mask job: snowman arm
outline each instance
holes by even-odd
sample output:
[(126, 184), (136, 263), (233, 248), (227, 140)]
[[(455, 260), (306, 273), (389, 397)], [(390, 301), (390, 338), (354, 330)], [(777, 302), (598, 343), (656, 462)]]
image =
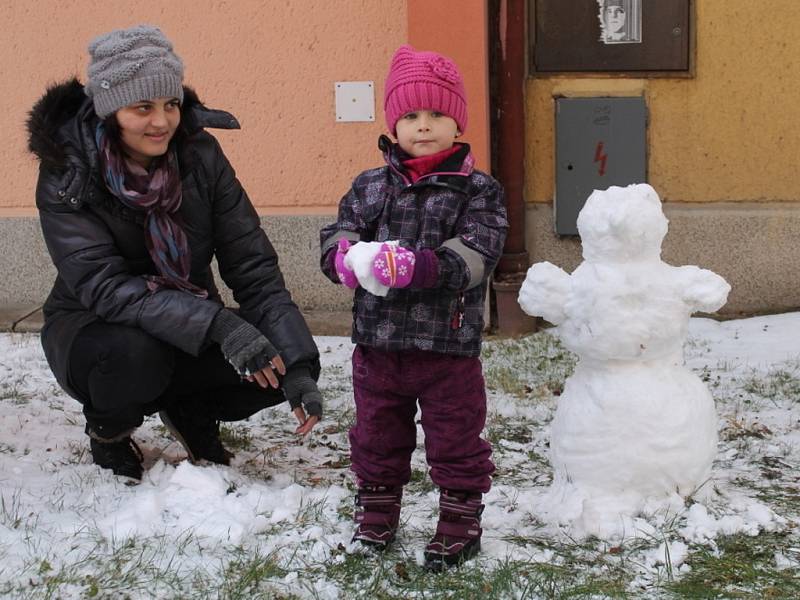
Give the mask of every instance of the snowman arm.
[(526, 277), (520, 289), (518, 301), (523, 311), (532, 316), (540, 316), (556, 326), (566, 319), (564, 309), (571, 285), (570, 275), (560, 268), (548, 262), (541, 262), (530, 267), (527, 272)]
[(680, 267), (681, 274), (687, 281), (682, 298), (692, 312), (700, 311), (707, 312), (714, 312), (724, 305), (731, 287), (723, 277), (709, 270), (699, 268), (695, 266)]

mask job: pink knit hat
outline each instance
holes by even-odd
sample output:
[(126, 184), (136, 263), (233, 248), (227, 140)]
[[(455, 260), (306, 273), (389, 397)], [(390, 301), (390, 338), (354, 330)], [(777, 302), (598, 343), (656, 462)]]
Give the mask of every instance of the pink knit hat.
[(415, 51), (410, 45), (403, 45), (394, 53), (385, 85), (384, 106), (386, 120), (389, 130), (394, 134), (397, 121), (406, 113), (416, 110), (433, 110), (438, 111), (454, 119), (460, 131), (465, 132), (467, 120), (466, 94), (462, 76), (454, 62), (445, 56), (429, 51)]

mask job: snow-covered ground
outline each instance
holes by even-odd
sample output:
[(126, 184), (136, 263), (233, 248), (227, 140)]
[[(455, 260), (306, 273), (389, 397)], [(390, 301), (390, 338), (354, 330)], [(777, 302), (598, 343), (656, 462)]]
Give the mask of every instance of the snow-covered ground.
[[(352, 484), (347, 467), (347, 429), (353, 418), (349, 372), (350, 342), (346, 338), (317, 337), (323, 360), (321, 386), (327, 402), (325, 421), (304, 441), (293, 437), (294, 422), (286, 408), (275, 408), (225, 428), (226, 441), (238, 454), (231, 467), (192, 466), (155, 417), (134, 434), (145, 454), (147, 471), (141, 485), (128, 485), (91, 464), (79, 404), (64, 394), (51, 376), (36, 335), (1, 334), (0, 351), (0, 597), (63, 598), (109, 597), (265, 597), (336, 598), (362, 593), (371, 597), (435, 597), (444, 576), (426, 575), (419, 568), (422, 549), (435, 524), (437, 493), (427, 477), (421, 444), (414, 456), (414, 472), (404, 499), (403, 524), (395, 549), (379, 558), (351, 545)], [(730, 533), (751, 536), (779, 535), (785, 542), (769, 556), (773, 568), (795, 573), (800, 567), (800, 340), (800, 312), (724, 322), (693, 318), (685, 350), (687, 365), (705, 380), (715, 398), (719, 420), (720, 449), (714, 464), (711, 499), (638, 518), (625, 538), (575, 545), (569, 533), (541, 523), (536, 510), (552, 476), (547, 459), (548, 429), (563, 382), (575, 361), (546, 331), (516, 340), (491, 340), (485, 345), (484, 366), (490, 391), (486, 436), (493, 442), (498, 472), (484, 512), (484, 552), (460, 570), (488, 574), (518, 563), (531, 566), (517, 571), (508, 597), (548, 597), (524, 579), (534, 577), (538, 566), (570, 567), (563, 548), (603, 554), (603, 563), (592, 562), (597, 577), (623, 558), (627, 593), (653, 598), (664, 582), (680, 580), (691, 572), (693, 552), (717, 552), (717, 539)]]

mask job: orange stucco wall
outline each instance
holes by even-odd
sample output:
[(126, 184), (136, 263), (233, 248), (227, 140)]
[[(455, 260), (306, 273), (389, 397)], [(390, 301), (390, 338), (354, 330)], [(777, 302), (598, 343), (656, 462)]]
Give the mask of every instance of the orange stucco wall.
[[(44, 91), (47, 84), (77, 75), (84, 80), (86, 69), (86, 47), (91, 38), (106, 31), (143, 22), (158, 25), (173, 42), (186, 67), (186, 83), (195, 88), (206, 105), (231, 111), (242, 122), (241, 132), (215, 132), (260, 213), (332, 213), (355, 174), (380, 162), (376, 141), (385, 128), (382, 116), (382, 91), (389, 60), (396, 47), (408, 40), (407, 0), (236, 0), (176, 0), (172, 2), (128, 2), (101, 0), (18, 2), (14, 0), (0, 0), (0, 55), (4, 69), (0, 81), (0, 128), (7, 142), (0, 146), (0, 159), (5, 193), (0, 196), (0, 217), (35, 213), (33, 197), (37, 165), (27, 152), (24, 123), (28, 109)], [(335, 123), (334, 81), (375, 81), (376, 121), (371, 123)]]
[(464, 78), (468, 101), (468, 128), (463, 140), (470, 143), (479, 168), (488, 170), (489, 156), (488, 32), (487, 19), (487, 2), (483, 0), (408, 0), (408, 39), (410, 44), (421, 50), (434, 50), (452, 58), (458, 65)]
[[(381, 163), (375, 140), (385, 129), (382, 112), (383, 86), (391, 54), (403, 42), (449, 55), (458, 63), (464, 75), (469, 101), (469, 127), (464, 139), (472, 144), (480, 168), (487, 169), (489, 152), (486, 0), (296, 0), (237, 0), (177, 0), (169, 3), (84, 0), (77, 2), (42, 1), (35, 3), (0, 0), (0, 55), (4, 69), (0, 82), (0, 126), (8, 142), (0, 146), (0, 163), (7, 194), (0, 195), (0, 217), (35, 214), (33, 195), (37, 164), (27, 152), (24, 122), (28, 110), (49, 84), (75, 76), (85, 79), (88, 41), (100, 33), (146, 21), (161, 27), (186, 65), (186, 83), (195, 88), (206, 105), (231, 111), (242, 122), (241, 132), (215, 132), (260, 213), (332, 213), (355, 174)], [(376, 121), (371, 123), (335, 123), (334, 81), (375, 81)]]

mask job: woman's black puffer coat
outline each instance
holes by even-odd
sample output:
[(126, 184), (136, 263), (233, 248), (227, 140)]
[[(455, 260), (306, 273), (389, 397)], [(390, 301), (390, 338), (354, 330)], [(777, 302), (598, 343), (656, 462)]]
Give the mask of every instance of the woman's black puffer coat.
[(230, 113), (205, 108), (192, 90), (186, 87), (181, 122), (176, 139), (182, 186), (182, 201), (180, 212), (191, 253), (191, 282), (209, 291), (209, 299), (202, 299), (182, 291), (163, 288), (151, 293), (142, 274), (158, 274), (147, 250), (143, 231), (144, 213), (128, 209), (107, 190), (100, 174), (94, 135), (97, 118), (80, 82), (74, 80), (51, 87), (33, 108), (28, 119), (29, 149), (41, 160), (36, 197), (44, 239), (58, 274), (45, 306), (42, 342), (47, 359), (59, 383), (69, 392), (68, 359), (75, 335), (82, 327), (97, 320), (140, 328), (149, 334), (195, 356), (206, 344), (207, 330), (222, 305), (209, 264), (216, 255), (222, 279), (232, 291), (243, 318), (257, 326), (278, 349), (287, 366), (303, 363), (310, 367), (315, 379), (319, 372), (318, 350), (302, 316), (286, 289), (275, 250), (260, 226), (259, 218), (216, 139), (203, 128), (240, 128)]

